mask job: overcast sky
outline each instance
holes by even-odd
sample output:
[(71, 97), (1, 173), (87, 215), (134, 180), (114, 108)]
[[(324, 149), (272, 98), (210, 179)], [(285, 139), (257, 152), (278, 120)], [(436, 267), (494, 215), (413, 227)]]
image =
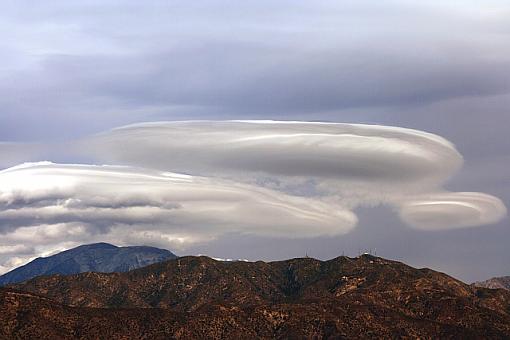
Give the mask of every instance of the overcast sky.
[[(267, 1), (131, 2), (101, 1), (3, 2), (0, 6), (0, 170), (26, 162), (53, 161), (0, 172), (0, 272), (39, 256), (84, 242), (107, 241), (121, 245), (144, 243), (168, 248), (179, 254), (206, 254), (216, 257), (272, 260), (308, 255), (323, 259), (377, 249), (378, 255), (440, 270), (468, 282), (510, 274), (510, 227), (505, 208), (510, 206), (510, 20), (510, 4), (506, 1)], [(379, 126), (297, 124), (142, 123), (185, 120), (261, 120), (370, 124)], [(184, 178), (169, 172), (193, 175)]]

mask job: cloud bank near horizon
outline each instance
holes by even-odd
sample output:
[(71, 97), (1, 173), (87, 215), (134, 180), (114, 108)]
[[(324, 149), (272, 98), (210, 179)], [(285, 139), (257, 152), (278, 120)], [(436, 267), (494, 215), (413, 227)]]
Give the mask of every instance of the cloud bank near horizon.
[[(19, 254), (0, 264), (4, 269), (35, 254), (99, 240), (125, 244), (142, 243), (182, 250), (191, 244), (209, 241), (228, 233), (298, 238), (345, 234), (357, 225), (355, 208), (383, 204), (396, 211), (403, 222), (412, 228), (431, 231), (480, 226), (497, 222), (506, 216), (506, 208), (499, 198), (478, 192), (447, 192), (442, 186), (462, 167), (463, 159), (452, 143), (442, 137), (422, 131), (388, 126), (333, 123), (258, 121), (187, 121), (183, 122), (156, 122), (124, 126), (78, 141), (72, 151), (83, 155), (97, 163), (105, 162), (119, 164), (114, 166), (56, 164), (48, 162), (27, 163), (0, 171), (0, 254)], [(24, 244), (24, 249), (13, 248), (12, 244)]]

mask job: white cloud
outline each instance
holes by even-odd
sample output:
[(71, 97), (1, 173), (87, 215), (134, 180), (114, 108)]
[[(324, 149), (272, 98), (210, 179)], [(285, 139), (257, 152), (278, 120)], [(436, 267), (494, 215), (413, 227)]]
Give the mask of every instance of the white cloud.
[(1, 245), (0, 243), (0, 255), (19, 254), (25, 254), (33, 252), (33, 248), (27, 246), (22, 244), (10, 245)]
[(336, 205), (311, 198), (297, 197), (264, 188), (217, 179), (116, 166), (62, 165), (44, 162), (26, 164), (0, 171), (0, 231), (3, 235), (0, 243), (11, 244), (44, 245), (46, 251), (64, 242), (87, 243), (98, 239), (116, 243), (153, 244), (175, 249), (190, 243), (205, 241), (224, 233), (235, 232), (262, 235), (299, 237), (341, 234), (355, 226), (357, 219), (353, 213)]
[(438, 187), (462, 166), (462, 157), (451, 143), (436, 135), (420, 131), (395, 127), (331, 123), (252, 121), (194, 121), (190, 122), (169, 122), (138, 124), (115, 129), (82, 143), (82, 149), (100, 160), (185, 173), (230, 178), (247, 182), (268, 183), (290, 191), (299, 184), (315, 182), (314, 190), (318, 190), (320, 194), (340, 195), (347, 192), (352, 205), (369, 199), (382, 199), (390, 194), (399, 195), (405, 192), (422, 192), (425, 188)]
[[(390, 126), (332, 123), (260, 121), (185, 121), (181, 122), (155, 122), (125, 126), (100, 134), (82, 142), (81, 147), (84, 152), (98, 159), (137, 166), (146, 166), (157, 169), (232, 179), (237, 181), (260, 185), (293, 194), (319, 197), (324, 201), (353, 209), (358, 206), (384, 204), (402, 208), (402, 219), (413, 226), (444, 228), (481, 225), (498, 221), (507, 213), (504, 206), (497, 198), (487, 195), (474, 193), (469, 201), (473, 211), (479, 210), (484, 212), (482, 217), (469, 213), (461, 213), (460, 202), (466, 199), (466, 194), (447, 194), (461, 200), (455, 205), (450, 205), (451, 215), (444, 213), (445, 209), (420, 208), (430, 219), (430, 223), (418, 223), (418, 209), (416, 204), (411, 208), (407, 203), (409, 197), (432, 196), (444, 192), (442, 185), (462, 167), (463, 159), (452, 143), (442, 137), (422, 131)], [(488, 209), (486, 200), (491, 202)]]
[(439, 193), (424, 195), (420, 197), (410, 198), (403, 202), (399, 213), (402, 220), (412, 227), (419, 229), (429, 230), (452, 229), (466, 227), (473, 227), (488, 224), (495, 223), (502, 219), (506, 214), (506, 209), (502, 201), (493, 196), (474, 192), (461, 192), (457, 193)]
[(33, 253), (18, 257), (28, 259), (31, 255), (46, 253), (84, 243), (102, 241), (120, 244), (148, 244), (181, 251), (193, 243), (205, 242), (227, 233), (244, 233), (269, 236), (302, 237), (342, 234), (354, 228), (357, 222), (355, 207), (382, 204), (395, 208), (404, 222), (413, 228), (431, 230), (471, 227), (498, 222), (506, 215), (506, 208), (498, 198), (483, 193), (448, 193), (441, 187), (462, 165), (462, 157), (450, 142), (434, 134), (399, 127), (330, 123), (254, 121), (192, 121), (149, 123), (122, 127), (82, 140), (77, 151), (96, 161), (114, 162), (123, 166), (65, 165), (47, 162), (27, 163), (0, 171), (0, 248), (22, 243), (33, 249)]
[(11, 257), (7, 260), (0, 264), (0, 275), (28, 262), (33, 259), (33, 257), (23, 256), (22, 257), (14, 256), (15, 257)]

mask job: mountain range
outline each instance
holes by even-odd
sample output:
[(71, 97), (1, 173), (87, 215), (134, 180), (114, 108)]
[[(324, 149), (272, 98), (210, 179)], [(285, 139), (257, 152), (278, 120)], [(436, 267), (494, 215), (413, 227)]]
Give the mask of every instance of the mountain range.
[(132, 338), (225, 339), (320, 338), (338, 339), (347, 338), (419, 338), (510, 339), (510, 292), (502, 289), (489, 289), (468, 285), (445, 274), (428, 269), (417, 269), (395, 261), (369, 255), (353, 258), (343, 256), (327, 261), (305, 258), (273, 262), (231, 262), (217, 261), (210, 258), (189, 256), (157, 263), (127, 272), (102, 273), (92, 272), (69, 275), (42, 276), (0, 289), (0, 338), (25, 338), (54, 339), (64, 338), (95, 339), (99, 338), (118, 339)]
[(81, 246), (61, 252), (52, 256), (42, 258), (38, 258), (23, 266), (17, 268), (1, 276), (0, 277), (0, 286), (25, 281), (37, 276), (57, 274), (66, 275), (87, 272), (124, 272), (158, 262), (176, 258), (176, 255), (167, 250), (152, 247), (142, 246), (119, 247), (106, 243), (96, 243)]

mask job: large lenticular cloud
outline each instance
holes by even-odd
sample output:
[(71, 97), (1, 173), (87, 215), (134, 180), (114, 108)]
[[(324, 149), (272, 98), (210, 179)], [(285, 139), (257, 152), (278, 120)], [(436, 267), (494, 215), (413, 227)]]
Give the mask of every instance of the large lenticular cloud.
[[(132, 125), (115, 129), (97, 136), (83, 143), (83, 148), (99, 159), (137, 166), (146, 166), (158, 169), (224, 178), (266, 186), (293, 194), (320, 197), (323, 201), (334, 202), (340, 207), (354, 208), (361, 205), (386, 204), (397, 208), (403, 220), (411, 226), (422, 229), (435, 229), (482, 225), (499, 221), (507, 212), (500, 199), (480, 193), (447, 193), (449, 200), (438, 200), (435, 194), (444, 192), (441, 186), (462, 166), (462, 157), (450, 142), (439, 136), (421, 131), (396, 127), (354, 124), (258, 121), (187, 121), (183, 122), (161, 122)], [(412, 204), (405, 198), (414, 199)]]
[(210, 176), (269, 176), (288, 179), (298, 177), (342, 180), (361, 184), (391, 186), (396, 183), (420, 187), (441, 184), (462, 165), (462, 158), (451, 143), (436, 135), (415, 130), (393, 127), (331, 123), (252, 121), (191, 121), (187, 122), (169, 122), (138, 124), (115, 129), (96, 137), (92, 143), (93, 154), (109, 160), (138, 165), (142, 163), (153, 168), (188, 173), (198, 173)]

